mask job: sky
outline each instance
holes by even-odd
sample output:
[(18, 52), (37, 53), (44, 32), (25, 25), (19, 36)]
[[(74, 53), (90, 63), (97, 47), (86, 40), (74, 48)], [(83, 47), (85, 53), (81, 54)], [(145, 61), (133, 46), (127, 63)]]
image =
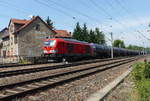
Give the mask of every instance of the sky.
[(112, 31), (114, 40), (119, 39), (124, 40), (126, 46), (131, 44), (146, 47), (150, 47), (150, 34), (150, 27), (148, 26), (150, 22), (150, 8), (149, 3), (150, 5), (150, 0), (0, 0), (0, 30), (1, 30), (5, 27), (7, 27), (9, 22), (11, 18), (24, 19), (30, 19), (29, 15), (40, 16), (44, 21), (49, 15), (50, 19), (54, 22), (55, 29), (63, 29), (69, 31), (67, 32), (72, 32), (75, 27), (75, 26), (78, 21), (82, 27), (85, 22), (87, 25), (88, 29), (94, 29), (97, 27), (102, 31), (104, 32), (108, 46), (110, 43), (110, 34)]

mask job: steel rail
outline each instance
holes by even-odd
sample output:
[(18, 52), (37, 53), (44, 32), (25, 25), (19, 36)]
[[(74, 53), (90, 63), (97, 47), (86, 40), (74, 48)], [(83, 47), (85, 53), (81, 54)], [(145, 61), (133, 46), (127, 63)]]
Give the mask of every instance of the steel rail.
[(59, 85), (63, 85), (61, 84), (66, 83), (80, 78), (85, 77), (88, 75), (94, 74), (95, 73), (104, 71), (112, 68), (118, 66), (131, 62), (137, 59), (138, 58), (130, 58), (132, 59), (121, 60), (123, 61), (114, 62), (110, 64), (106, 64), (102, 66), (93, 66), (88, 68), (77, 70), (66, 72), (58, 74), (56, 74), (49, 76), (36, 79), (25, 81), (17, 83), (11, 84), (0, 86), (0, 90), (2, 91), (3, 90), (6, 92), (1, 94), (0, 95), (0, 101), (6, 101), (11, 100), (16, 97), (26, 96), (24, 95), (31, 93), (32, 93), (39, 90), (46, 90), (47, 88), (51, 88), (56, 86)]
[[(13, 76), (23, 74), (33, 73), (38, 72), (50, 70), (59, 69), (70, 67), (75, 66), (87, 64), (91, 64), (95, 62), (100, 62), (109, 61), (121, 59), (125, 59), (123, 58), (116, 58), (112, 59), (110, 58), (108, 59), (103, 59), (90, 61), (78, 62), (67, 64), (59, 65), (51, 66), (47, 66), (43, 67), (45, 66), (34, 68), (22, 69), (12, 70), (4, 71), (0, 72), (0, 78), (5, 77)], [(132, 56), (131, 58), (133, 58)]]

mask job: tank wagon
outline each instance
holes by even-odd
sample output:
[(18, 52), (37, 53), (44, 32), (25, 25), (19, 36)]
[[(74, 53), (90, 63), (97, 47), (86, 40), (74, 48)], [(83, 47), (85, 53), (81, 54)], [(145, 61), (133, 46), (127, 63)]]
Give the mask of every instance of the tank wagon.
[[(110, 46), (102, 45), (91, 43), (89, 43), (72, 39), (60, 38), (53, 38), (51, 39), (46, 39), (45, 38), (43, 48), (42, 46), (44, 56), (47, 56), (54, 59), (58, 59), (59, 60), (64, 58), (67, 59), (71, 59), (88, 58), (86, 57), (95, 58), (109, 58), (111, 55), (111, 48)], [(139, 51), (135, 51), (127, 49), (119, 48), (114, 47), (113, 49), (114, 57), (129, 56), (134, 56), (139, 55), (142, 53)]]

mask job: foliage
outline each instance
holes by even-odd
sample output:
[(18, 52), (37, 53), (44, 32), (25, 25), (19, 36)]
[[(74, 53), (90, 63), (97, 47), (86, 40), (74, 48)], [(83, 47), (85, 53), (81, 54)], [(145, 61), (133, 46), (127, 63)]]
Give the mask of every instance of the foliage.
[(143, 47), (138, 46), (134, 45), (129, 45), (129, 46), (125, 48), (135, 50), (141, 50), (142, 52), (143, 48)]
[(116, 40), (113, 42), (113, 46), (116, 47), (121, 48), (125, 48), (125, 45), (123, 40), (118, 40), (120, 39)]
[(134, 70), (133, 71), (135, 72), (132, 72), (133, 78), (134, 76), (134, 80), (139, 81), (137, 80), (141, 80), (145, 77), (143, 76), (144, 70), (144, 65), (141, 63), (139, 63), (134, 66)]
[(89, 42), (92, 43), (96, 43), (96, 36), (93, 30), (91, 29), (89, 34), (90, 38)]
[(150, 63), (144, 63), (146, 64), (142, 63), (139, 63), (135, 65), (132, 73), (132, 76), (135, 82), (136, 88), (140, 96), (140, 101), (149, 101), (150, 97)]
[(77, 22), (76, 26), (73, 32), (73, 37), (74, 39), (81, 40), (81, 36), (82, 30), (80, 26), (79, 22)]
[(95, 43), (102, 44), (106, 44), (105, 37), (105, 36), (102, 31), (99, 30), (99, 28), (95, 28), (96, 38), (97, 42)]
[(82, 40), (80, 41), (84, 41), (89, 42), (90, 39), (88, 38), (90, 38), (89, 35), (89, 33), (86, 25), (85, 23), (82, 29), (82, 32), (80, 37)]
[(133, 50), (146, 51), (148, 53), (150, 53), (150, 48), (146, 48), (139, 46), (133, 45), (129, 45), (129, 46), (125, 48)]
[(85, 23), (82, 28), (79, 23), (78, 21), (76, 25), (76, 26), (73, 32), (73, 38), (81, 41), (85, 41), (90, 43), (105, 44), (105, 37), (103, 33), (103, 32), (100, 31), (99, 28), (95, 28), (95, 30), (90, 29), (92, 30), (88, 30), (87, 26)]
[(150, 80), (150, 63), (147, 64), (146, 62), (144, 72), (144, 76), (147, 80), (149, 78)]
[(55, 28), (53, 25), (52, 19), (51, 21), (49, 17), (49, 15), (46, 20), (46, 22), (50, 27), (51, 30), (54, 30)]

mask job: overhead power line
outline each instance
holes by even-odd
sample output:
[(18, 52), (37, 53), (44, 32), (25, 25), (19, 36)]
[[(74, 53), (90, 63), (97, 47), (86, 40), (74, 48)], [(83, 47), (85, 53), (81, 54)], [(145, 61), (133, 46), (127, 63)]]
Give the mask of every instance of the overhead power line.
[(123, 3), (118, 0), (114, 0), (126, 13), (131, 16), (135, 18), (134, 19), (138, 22), (143, 26), (145, 26), (140, 22), (142, 22), (137, 16), (132, 13), (125, 7)]
[(15, 11), (19, 12), (23, 14), (28, 13), (30, 12), (26, 10), (19, 7), (17, 6), (19, 5), (14, 5), (8, 2), (4, 1), (0, 1), (0, 5), (7, 7), (11, 8), (9, 7), (14, 8), (10, 10), (17, 10)]
[(87, 0), (90, 2), (98, 9), (105, 13), (107, 16), (108, 17), (110, 18), (120, 25), (121, 25), (122, 28), (126, 28), (126, 26), (120, 22), (120, 21), (115, 18), (108, 12), (102, 7), (97, 4), (94, 0)]
[(34, 0), (35, 2), (48, 8), (51, 8), (59, 12), (60, 13), (61, 13), (66, 16), (71, 17), (73, 19), (77, 18), (75, 17), (70, 14), (66, 12), (61, 9), (57, 8), (51, 6), (46, 3), (42, 2), (39, 0)]
[(150, 41), (150, 38), (149, 38), (142, 33), (143, 32), (137, 31), (141, 36)]
[(65, 10), (73, 12), (78, 14), (82, 16), (87, 18), (89, 20), (93, 20), (97, 23), (99, 24), (102, 23), (99, 19), (92, 17), (88, 15), (86, 14), (88, 13), (84, 13), (72, 7), (69, 7), (69, 5), (65, 6), (55, 1), (51, 0), (52, 1), (47, 0), (43, 0), (48, 2), (51, 3), (52, 3), (62, 8), (62, 9), (66, 9)]

